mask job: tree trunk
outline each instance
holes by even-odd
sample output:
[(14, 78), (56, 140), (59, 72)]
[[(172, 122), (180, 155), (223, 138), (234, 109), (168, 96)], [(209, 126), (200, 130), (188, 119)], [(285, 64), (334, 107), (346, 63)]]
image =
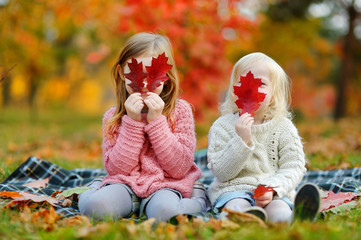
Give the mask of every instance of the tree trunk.
[(353, 53), (353, 47), (355, 42), (355, 38), (353, 30), (354, 30), (355, 19), (357, 18), (357, 12), (351, 3), (347, 10), (349, 17), (349, 25), (348, 23), (349, 30), (343, 41), (343, 53), (340, 73), (337, 84), (337, 95), (335, 108), (334, 115), (335, 120), (338, 120), (346, 115), (347, 105), (347, 88), (353, 74), (353, 69), (354, 65), (353, 60), (354, 60)]
[(8, 74), (7, 79), (4, 80), (2, 84), (2, 103), (4, 107), (9, 106), (11, 101), (10, 91), (11, 81), (11, 75), (10, 77)]

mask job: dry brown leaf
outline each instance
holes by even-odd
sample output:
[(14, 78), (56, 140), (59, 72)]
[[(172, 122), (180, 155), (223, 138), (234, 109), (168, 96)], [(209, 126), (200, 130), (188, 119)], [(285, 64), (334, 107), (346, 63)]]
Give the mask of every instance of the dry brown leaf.
[(267, 228), (267, 226), (263, 220), (256, 216), (252, 214), (248, 213), (244, 213), (237, 211), (236, 211), (229, 209), (224, 209), (224, 211), (228, 212), (227, 218), (231, 221), (232, 221), (239, 224), (242, 223), (256, 223), (260, 225), (262, 227)]
[(57, 199), (47, 196), (41, 196), (34, 194), (23, 192), (21, 193), (22, 197), (13, 197), (14, 200), (18, 202), (31, 200), (32, 201), (38, 203), (43, 202), (47, 202), (52, 205), (55, 206), (59, 203)]
[(137, 231), (137, 227), (134, 222), (135, 221), (129, 221), (129, 222), (126, 226), (127, 231), (131, 234), (134, 235), (136, 234), (138, 230)]
[(212, 228), (212, 229), (219, 230), (222, 228), (222, 222), (220, 220), (212, 218), (211, 217), (208, 223)]
[(222, 220), (221, 219), (221, 224), (222, 228), (230, 229), (231, 230), (235, 230), (239, 228), (240, 226), (240, 225), (230, 220), (226, 219)]
[(64, 207), (70, 207), (72, 205), (72, 201), (69, 199), (64, 199), (62, 203), (60, 204)]
[(140, 224), (138, 225), (142, 228), (149, 234), (153, 232), (152, 228), (156, 222), (156, 219), (154, 218), (150, 218)]
[(86, 227), (90, 227), (92, 226), (88, 217), (83, 215), (78, 215), (74, 216), (65, 218), (62, 218), (58, 223), (59, 226), (64, 226), (64, 227), (68, 226), (69, 227), (74, 226), (78, 226), (83, 225)]
[(44, 178), (46, 179), (43, 179), (27, 183), (22, 185), (23, 186), (37, 188), (45, 188), (49, 181), (49, 178)]
[(58, 215), (53, 207), (48, 208), (50, 209), (43, 208), (36, 212), (31, 215), (31, 222), (32, 224), (41, 228), (47, 231), (52, 231), (56, 226), (56, 222), (61, 219), (61, 216)]

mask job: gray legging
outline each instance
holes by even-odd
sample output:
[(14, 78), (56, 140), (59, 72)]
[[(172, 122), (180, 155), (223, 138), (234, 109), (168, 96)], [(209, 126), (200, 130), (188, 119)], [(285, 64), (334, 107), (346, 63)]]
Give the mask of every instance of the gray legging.
[[(132, 196), (124, 186), (120, 184), (113, 184), (104, 186), (99, 189), (101, 183), (100, 181), (96, 181), (89, 186), (93, 188), (79, 195), (79, 199), (78, 203), (79, 209), (82, 214), (100, 219), (108, 219), (106, 218), (117, 219), (127, 217), (132, 214), (133, 206)], [(193, 189), (192, 198), (181, 198), (173, 191), (166, 189), (162, 189), (157, 191), (145, 206), (145, 213), (148, 218), (155, 218), (159, 221), (166, 221), (179, 214), (191, 214), (207, 210), (207, 199), (204, 190), (200, 189)]]

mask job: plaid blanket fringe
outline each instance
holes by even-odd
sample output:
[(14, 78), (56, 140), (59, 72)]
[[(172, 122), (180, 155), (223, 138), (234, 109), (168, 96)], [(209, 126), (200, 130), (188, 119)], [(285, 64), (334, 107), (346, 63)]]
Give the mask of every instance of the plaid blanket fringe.
[[(27, 192), (41, 195), (50, 196), (54, 191), (83, 186), (96, 178), (103, 177), (108, 173), (103, 169), (77, 169), (67, 170), (62, 168), (51, 162), (35, 157), (29, 157), (26, 161), (19, 166), (15, 171), (0, 184), (0, 191), (6, 191)], [(313, 182), (321, 188), (328, 191), (339, 192), (361, 192), (361, 168), (352, 168), (350, 169), (340, 169), (325, 171), (308, 171), (299, 185), (300, 186), (307, 182)], [(215, 177), (207, 167), (207, 149), (203, 149), (195, 152), (195, 161), (203, 173), (199, 182), (203, 183), (207, 189)], [(75, 201), (71, 207), (56, 207), (57, 213), (67, 217), (78, 215), (79, 211)], [(36, 188), (23, 186), (23, 184), (43, 179), (49, 178), (49, 182), (45, 188)]]

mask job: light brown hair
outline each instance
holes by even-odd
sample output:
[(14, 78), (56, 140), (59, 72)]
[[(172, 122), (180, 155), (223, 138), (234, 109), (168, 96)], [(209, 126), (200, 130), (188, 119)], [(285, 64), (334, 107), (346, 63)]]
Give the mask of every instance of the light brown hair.
[(175, 106), (176, 101), (179, 93), (179, 81), (172, 50), (172, 46), (168, 37), (162, 35), (150, 33), (137, 33), (130, 38), (125, 44), (111, 70), (115, 85), (116, 99), (116, 109), (114, 115), (107, 121), (105, 128), (105, 134), (107, 138), (111, 139), (117, 126), (121, 123), (121, 119), (126, 112), (125, 106), (124, 104), (129, 95), (126, 90), (124, 72), (124, 68), (129, 59), (144, 56), (152, 56), (156, 57), (160, 54), (165, 53), (166, 57), (168, 57), (168, 64), (174, 66), (166, 73), (169, 78), (164, 84), (163, 90), (160, 95), (165, 104), (163, 111), (163, 113), (172, 123), (172, 118), (170, 115)]

